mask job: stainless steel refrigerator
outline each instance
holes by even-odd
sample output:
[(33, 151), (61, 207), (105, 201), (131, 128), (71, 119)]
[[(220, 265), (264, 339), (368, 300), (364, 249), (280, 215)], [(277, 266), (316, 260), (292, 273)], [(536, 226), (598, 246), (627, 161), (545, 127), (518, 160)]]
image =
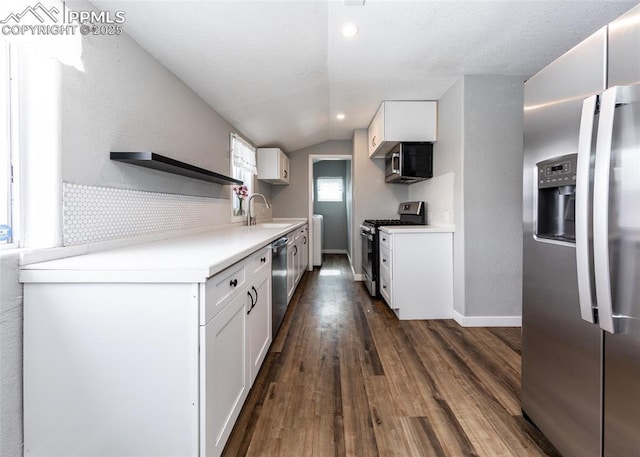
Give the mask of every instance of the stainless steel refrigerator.
[(640, 7), (639, 5), (565, 54), (525, 83), (525, 108), (524, 204), (523, 208), (524, 250), (522, 380), (522, 408), (527, 417), (542, 431), (565, 457), (640, 456)]

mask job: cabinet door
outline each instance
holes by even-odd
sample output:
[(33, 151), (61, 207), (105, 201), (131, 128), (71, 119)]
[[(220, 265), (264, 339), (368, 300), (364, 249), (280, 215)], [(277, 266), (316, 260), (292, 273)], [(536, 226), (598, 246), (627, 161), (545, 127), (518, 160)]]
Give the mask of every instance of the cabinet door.
[(373, 156), (383, 142), (384, 140), (384, 103), (382, 103), (376, 114), (370, 124), (368, 131), (368, 145), (369, 157)]
[(283, 183), (287, 183), (288, 185), (290, 178), (289, 161), (288, 157), (282, 152), (280, 154), (280, 169), (279, 171), (280, 175), (280, 179)]
[(249, 344), (249, 362), (250, 386), (252, 385), (265, 358), (272, 340), (271, 317), (271, 281), (270, 275), (261, 275), (248, 290), (247, 295), (247, 329)]
[(294, 256), (295, 260), (295, 277), (294, 281), (297, 286), (301, 277), (302, 253), (303, 249), (302, 248), (302, 236), (298, 236), (295, 242), (294, 248), (295, 252)]
[(302, 240), (301, 251), (301, 275), (303, 275), (308, 266), (309, 258), (309, 243), (308, 228), (309, 227), (305, 226)]
[[(287, 295), (289, 302), (295, 290), (296, 282), (295, 284), (296, 270), (296, 246), (294, 240), (288, 244), (287, 251)], [(290, 241), (294, 235), (290, 234)]]
[(201, 327), (200, 358), (201, 383), (200, 392), (201, 422), (200, 426), (201, 446), (201, 456), (220, 456), (248, 392), (248, 365), (247, 360), (245, 295), (241, 294), (236, 298), (205, 326)]

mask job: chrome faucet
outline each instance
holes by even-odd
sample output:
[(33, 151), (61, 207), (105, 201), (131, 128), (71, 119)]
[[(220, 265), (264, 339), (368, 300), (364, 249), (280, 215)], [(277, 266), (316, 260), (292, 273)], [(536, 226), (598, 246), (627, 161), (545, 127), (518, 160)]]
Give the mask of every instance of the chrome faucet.
[(247, 226), (255, 225), (256, 223), (256, 217), (252, 216), (251, 213), (251, 202), (253, 198), (257, 196), (261, 197), (264, 201), (267, 207), (267, 208), (271, 208), (269, 203), (264, 195), (259, 193), (253, 193), (249, 198), (247, 204)]

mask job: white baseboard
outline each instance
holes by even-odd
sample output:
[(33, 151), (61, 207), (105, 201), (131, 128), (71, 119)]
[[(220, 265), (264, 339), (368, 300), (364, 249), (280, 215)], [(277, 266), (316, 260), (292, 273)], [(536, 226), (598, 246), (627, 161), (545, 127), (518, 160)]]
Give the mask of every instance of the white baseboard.
[(453, 313), (453, 319), (460, 325), (464, 327), (522, 327), (522, 316), (464, 316), (454, 310)]
[(322, 252), (324, 254), (342, 254), (346, 255), (348, 254), (347, 250), (341, 249), (323, 249)]
[[(360, 274), (357, 274), (353, 273), (354, 280), (355, 281), (364, 281), (364, 275)], [(353, 268), (352, 271), (353, 272)]]

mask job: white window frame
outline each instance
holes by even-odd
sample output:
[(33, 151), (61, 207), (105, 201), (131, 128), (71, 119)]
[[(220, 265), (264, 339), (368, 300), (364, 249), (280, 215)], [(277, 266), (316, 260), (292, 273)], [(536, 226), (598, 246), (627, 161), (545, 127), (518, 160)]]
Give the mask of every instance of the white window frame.
[(15, 47), (6, 42), (0, 41), (0, 107), (5, 107), (0, 114), (0, 146), (2, 150), (0, 156), (0, 186), (0, 197), (3, 201), (0, 207), (0, 211), (7, 214), (7, 224), (11, 227), (12, 235), (10, 242), (0, 241), (0, 251), (20, 247), (21, 221), (19, 193), (20, 185), (20, 180), (18, 128), (18, 84), (16, 60), (17, 56)]
[[(241, 180), (247, 188), (247, 192), (250, 197), (254, 190), (254, 174), (247, 170), (234, 165), (234, 152), (235, 142), (238, 141), (253, 149), (254, 153), (256, 152), (256, 148), (252, 146), (249, 142), (236, 133), (230, 133), (230, 153), (229, 157), (230, 161), (230, 169), (231, 177)], [(244, 199), (243, 208), (243, 214), (239, 215), (236, 213), (239, 208), (239, 200), (233, 189), (238, 186), (232, 185), (230, 193), (231, 209), (231, 222), (241, 222), (246, 220), (247, 203), (248, 197)]]
[[(325, 176), (316, 178), (316, 202), (339, 203), (344, 202), (345, 194), (345, 183), (343, 177), (326, 177)], [(321, 185), (321, 181), (327, 182), (327, 185), (331, 185), (337, 188), (336, 192), (339, 192), (339, 196), (322, 196), (321, 193), (323, 189), (323, 185)]]

